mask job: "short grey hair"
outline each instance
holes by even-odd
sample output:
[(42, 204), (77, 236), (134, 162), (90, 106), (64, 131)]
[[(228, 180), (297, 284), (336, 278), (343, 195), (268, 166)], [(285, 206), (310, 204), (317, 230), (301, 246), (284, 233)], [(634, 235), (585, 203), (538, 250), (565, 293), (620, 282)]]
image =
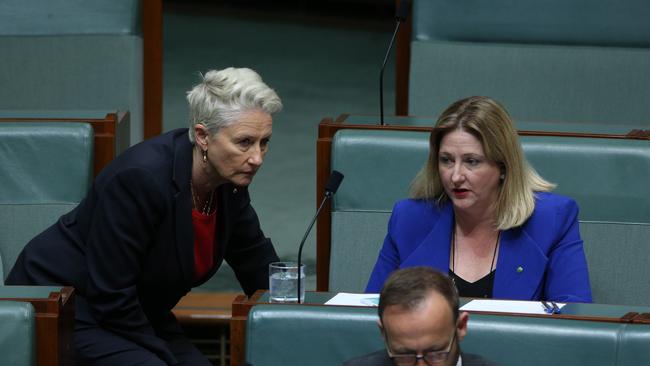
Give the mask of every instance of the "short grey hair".
[(236, 122), (240, 114), (251, 110), (258, 109), (270, 114), (278, 112), (282, 109), (282, 103), (276, 92), (263, 82), (259, 74), (248, 68), (238, 68), (231, 67), (221, 70), (211, 70), (201, 77), (202, 81), (187, 92), (187, 100), (189, 104), (189, 139), (193, 144), (195, 139), (193, 126), (198, 123), (206, 126), (211, 136), (216, 134), (220, 128), (229, 126)]

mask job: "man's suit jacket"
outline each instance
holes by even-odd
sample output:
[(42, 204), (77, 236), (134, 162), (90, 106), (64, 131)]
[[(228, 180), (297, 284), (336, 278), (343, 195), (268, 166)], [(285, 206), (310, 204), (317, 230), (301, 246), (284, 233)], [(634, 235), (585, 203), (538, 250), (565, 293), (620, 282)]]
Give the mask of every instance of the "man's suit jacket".
[[(385, 350), (381, 350), (346, 361), (343, 365), (346, 366), (392, 366), (394, 365), (392, 361)], [(465, 353), (461, 353), (462, 366), (496, 366), (493, 363), (477, 355)]]
[(264, 237), (246, 188), (225, 184), (217, 189), (217, 225), (215, 239), (214, 268), (201, 279), (195, 278), (194, 259), (194, 238), (191, 213), (192, 205), (190, 183), (193, 147), (188, 138), (187, 128), (169, 132), (134, 146), (118, 157), (98, 175), (86, 197), (74, 210), (60, 218), (58, 222), (33, 239), (24, 249), (7, 279), (7, 284), (61, 285), (74, 286), (77, 294), (76, 319), (84, 324), (96, 324), (149, 349), (171, 364), (175, 358), (157, 334), (181, 331), (170, 311), (182, 296), (211, 277), (225, 259), (233, 269), (244, 291), (250, 295), (257, 289), (268, 288), (268, 263), (279, 260), (270, 241)]
[[(592, 298), (582, 240), (579, 233), (577, 203), (570, 198), (550, 193), (536, 193), (535, 211), (523, 225), (502, 232), (494, 282), (493, 297), (505, 299), (537, 300), (541, 299), (568, 302), (591, 302)], [(430, 201), (409, 199), (398, 202), (394, 208), (389, 222), (387, 235), (367, 287), (366, 292), (379, 292), (389, 274), (397, 268), (417, 266), (430, 266), (448, 274), (449, 266), (451, 235), (454, 223), (452, 203), (448, 203), (441, 207)]]

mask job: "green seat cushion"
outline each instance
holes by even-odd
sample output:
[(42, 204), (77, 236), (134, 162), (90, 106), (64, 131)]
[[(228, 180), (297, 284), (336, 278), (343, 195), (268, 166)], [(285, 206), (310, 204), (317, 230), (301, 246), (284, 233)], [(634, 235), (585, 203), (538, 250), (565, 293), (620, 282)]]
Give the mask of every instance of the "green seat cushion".
[(9, 299), (19, 299), (42, 298), (48, 298), (52, 292), (59, 292), (63, 289), (59, 286), (8, 286), (0, 285), (0, 298)]

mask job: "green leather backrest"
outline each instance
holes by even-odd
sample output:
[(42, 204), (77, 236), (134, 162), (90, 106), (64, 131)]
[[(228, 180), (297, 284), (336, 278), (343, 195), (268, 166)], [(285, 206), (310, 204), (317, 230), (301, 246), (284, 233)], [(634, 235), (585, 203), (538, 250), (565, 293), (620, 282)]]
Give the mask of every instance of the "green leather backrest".
[(339, 365), (346, 360), (368, 351), (379, 349), (383, 346), (376, 323), (377, 315), (373, 309), (342, 307), (333, 310), (324, 306), (266, 305), (255, 305), (249, 313), (246, 332), (246, 361), (252, 365), (261, 366), (296, 364), (323, 365)]
[(59, 216), (75, 207), (84, 197), (91, 183), (93, 168), (93, 129), (89, 124), (83, 123), (55, 122), (36, 123), (0, 123), (0, 271), (5, 279), (18, 254), (30, 239), (55, 222)]
[(143, 140), (143, 40), (140, 28), (142, 13), (141, 0), (98, 0), (80, 1), (58, 0), (2, 0), (0, 4), (0, 48), (2, 55), (0, 66), (0, 109), (11, 110), (117, 110), (130, 112), (130, 137), (133, 144)]
[[(527, 158), (533, 167), (546, 179), (559, 185), (555, 192), (572, 197), (579, 203), (581, 210), (580, 220), (650, 223), (650, 142), (641, 140), (632, 140), (570, 137), (523, 136), (520, 140)], [(389, 212), (396, 201), (407, 196), (410, 182), (428, 158), (428, 132), (340, 130), (334, 137), (332, 148), (332, 168), (346, 174), (345, 182), (334, 197), (334, 211), (368, 211)]]
[[(650, 305), (650, 290), (640, 278), (648, 278), (650, 272), (645, 264), (650, 243), (650, 155), (650, 144), (646, 141), (581, 138), (525, 137), (521, 139), (526, 156), (544, 177), (558, 184), (556, 192), (575, 198), (580, 206), (581, 231), (589, 264), (595, 302), (637, 305)], [(386, 227), (393, 203), (408, 196), (408, 188), (412, 179), (427, 159), (428, 151), (428, 132), (340, 130), (334, 137), (332, 147), (332, 168), (341, 171), (346, 177), (333, 200), (332, 211), (330, 273), (330, 291), (363, 291), (386, 233)]]
[(26, 302), (0, 301), (0, 364), (4, 365), (21, 366), (32, 366), (36, 364), (35, 315), (34, 309), (30, 303)]
[(140, 33), (140, 15), (141, 1), (137, 0), (86, 0), (82, 2), (66, 0), (3, 0), (0, 4), (0, 35), (68, 35), (91, 34), (133, 34)]
[(649, 325), (636, 325), (624, 325), (625, 330), (621, 335), (620, 342), (621, 346), (618, 353), (618, 365), (650, 365), (650, 354), (648, 351), (650, 343), (650, 333), (647, 329)]
[[(619, 361), (619, 348), (635, 346), (623, 340), (622, 336), (627, 328), (625, 324), (573, 320), (481, 315), (471, 314), (468, 328), (468, 335), (460, 345), (464, 351), (482, 355), (503, 366), (525, 365), (529, 366), (562, 365), (589, 365), (593, 366), (618, 365), (632, 365)], [(649, 347), (637, 355), (637, 359), (646, 359), (650, 356)], [(641, 329), (646, 335), (650, 334), (650, 327), (641, 325)]]
[(621, 123), (650, 125), (646, 106), (650, 96), (650, 70), (647, 66), (650, 61), (650, 25), (646, 18), (650, 10), (650, 3), (642, 0), (631, 0), (621, 3), (614, 0), (537, 1), (529, 0), (462, 1), (448, 0), (414, 0), (409, 79), (409, 115), (436, 115), (454, 101), (472, 95), (487, 95), (503, 103), (517, 120), (543, 120), (600, 123)]
[(535, 1), (529, 0), (458, 1), (452, 0), (414, 0), (412, 19), (414, 39), (431, 40), (490, 42), (537, 44), (587, 45), (621, 47), (650, 47), (650, 25), (646, 18), (648, 3), (643, 0), (626, 0), (623, 4), (616, 0), (574, 0), (570, 1), (556, 0)]
[(650, 255), (650, 224), (583, 221), (580, 224), (580, 231), (588, 264), (593, 298), (594, 302), (606, 304), (616, 304), (650, 306), (650, 287), (646, 279), (650, 278), (650, 266), (648, 266), (648, 259)]
[[(520, 131), (544, 131), (558, 133), (571, 133), (590, 134), (613, 135), (627, 135), (633, 130), (642, 130), (648, 128), (642, 124), (614, 124), (592, 123), (585, 122), (577, 123), (569, 123), (533, 120), (519, 120), (515, 122), (515, 128)], [(385, 124), (393, 126), (402, 126), (433, 127), (436, 122), (436, 117), (414, 116), (385, 116)], [(368, 115), (348, 115), (343, 122), (348, 125), (379, 125), (379, 117)], [(439, 113), (442, 111), (430, 111), (433, 113)]]
[[(647, 346), (650, 335), (650, 326), (560, 319), (483, 315), (472, 314), (469, 321), (467, 338), (460, 343), (463, 351), (482, 355), (504, 366), (527, 365), (533, 366), (560, 365), (584, 365), (603, 366), (647, 364), (650, 354), (650, 350)], [(255, 366), (298, 364), (307, 360), (310, 365), (339, 365), (347, 359), (382, 349), (384, 345), (376, 324), (376, 308), (362, 308), (327, 306), (257, 305), (250, 310), (246, 333), (246, 361)]]

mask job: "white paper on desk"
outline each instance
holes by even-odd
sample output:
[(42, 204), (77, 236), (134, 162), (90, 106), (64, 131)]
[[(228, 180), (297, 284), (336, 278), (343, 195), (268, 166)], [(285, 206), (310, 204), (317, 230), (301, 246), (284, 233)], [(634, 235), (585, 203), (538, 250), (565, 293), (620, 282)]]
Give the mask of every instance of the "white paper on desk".
[(327, 305), (333, 305), (356, 306), (362, 306), (366, 307), (371, 306), (378, 307), (379, 299), (379, 294), (368, 294), (346, 293), (339, 293), (333, 297), (324, 304)]
[[(544, 309), (540, 301), (526, 301), (504, 300), (488, 300), (479, 299), (477, 300), (473, 300), (466, 304), (459, 309), (462, 311), (473, 311), (496, 312), (514, 313), (533, 314), (547, 314)], [(566, 305), (565, 303), (556, 303), (560, 309)]]

